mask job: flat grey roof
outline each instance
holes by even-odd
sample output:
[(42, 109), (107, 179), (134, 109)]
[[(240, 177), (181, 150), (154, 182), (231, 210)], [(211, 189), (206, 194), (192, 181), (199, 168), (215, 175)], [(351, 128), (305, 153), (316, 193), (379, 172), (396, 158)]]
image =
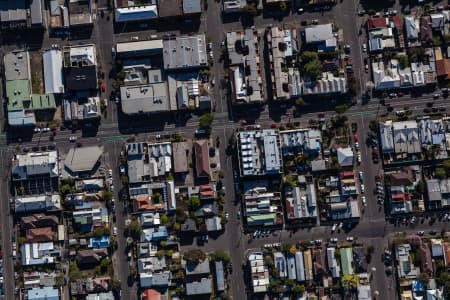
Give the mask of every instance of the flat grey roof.
[(95, 146), (91, 146), (89, 147), (71, 148), (67, 154), (66, 158), (64, 163), (66, 168), (67, 168), (73, 172), (81, 172), (92, 171), (95, 165), (100, 158), (103, 152), (103, 147)]
[(201, 1), (199, 0), (183, 0), (183, 13), (186, 14), (192, 14), (201, 13)]
[(8, 53), (4, 56), (5, 78), (7, 81), (12, 80), (22, 80), (29, 79), (29, 53), (26, 51), (15, 51)]
[(0, 16), (1, 22), (5, 22), (26, 21), (27, 18), (26, 13), (26, 11), (25, 0), (13, 0), (15, 1), (7, 0), (0, 0)]
[(167, 83), (165, 82), (160, 82), (158, 83), (154, 83), (142, 85), (127, 86), (123, 86), (120, 88), (122, 109), (125, 114), (131, 114), (155, 112), (168, 111), (172, 110), (168, 96)]
[(164, 69), (179, 69), (205, 66), (207, 62), (205, 39), (205, 35), (201, 35), (182, 37), (178, 37), (175, 39), (163, 40), (163, 53)]
[(30, 4), (31, 22), (32, 25), (42, 25), (43, 23), (43, 17), (42, 4), (42, 0), (31, 0)]

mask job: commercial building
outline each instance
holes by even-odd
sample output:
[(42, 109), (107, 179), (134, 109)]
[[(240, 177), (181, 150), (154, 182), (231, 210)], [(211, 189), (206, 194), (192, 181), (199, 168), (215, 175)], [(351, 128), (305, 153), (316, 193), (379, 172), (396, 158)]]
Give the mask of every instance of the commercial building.
[(47, 265), (56, 263), (56, 258), (60, 256), (60, 249), (55, 247), (54, 242), (48, 242), (44, 243), (26, 243), (21, 245), (22, 262), (22, 266), (28, 266)]
[(347, 92), (347, 79), (344, 77), (336, 77), (333, 73), (329, 72), (324, 72), (320, 78), (315, 80), (311, 80), (310, 78), (306, 78), (302, 83), (301, 90), (303, 95), (324, 95), (343, 94)]
[(158, 12), (158, 8), (156, 4), (154, 4), (139, 6), (115, 7), (115, 22), (121, 23), (124, 22), (131, 22), (148, 20), (157, 18), (159, 17)]
[(194, 150), (195, 160), (196, 176), (199, 180), (200, 179), (209, 181), (211, 178), (211, 174), (209, 156), (209, 152), (208, 141), (206, 140), (199, 140), (194, 142)]
[(260, 103), (264, 101), (261, 72), (261, 67), (258, 40), (258, 31), (251, 29), (245, 29), (245, 31), (227, 32), (226, 39), (228, 64), (230, 65), (229, 71), (230, 75), (232, 91), (232, 100), (234, 104), (243, 104)]
[(61, 50), (57, 49), (53, 49), (43, 52), (44, 77), (44, 85), (46, 94), (60, 94), (64, 93), (63, 74), (62, 58), (62, 54)]
[(103, 147), (95, 146), (90, 146), (88, 147), (81, 147), (71, 148), (67, 154), (64, 162), (64, 166), (67, 173), (72, 177), (90, 177), (95, 171), (99, 164), (99, 160), (103, 152)]
[(68, 91), (76, 92), (80, 91), (93, 90), (97, 90), (97, 72), (96, 49), (94, 44), (88, 45), (68, 46), (63, 48), (63, 61), (65, 85)]
[(0, 20), (2, 29), (10, 29), (12, 30), (18, 28), (23, 28), (27, 26), (27, 15), (26, 0), (16, 0), (12, 1), (8, 0), (0, 0)]
[(315, 219), (317, 216), (317, 198), (314, 185), (313, 183), (309, 183), (304, 186), (298, 186), (291, 188), (285, 188), (285, 202), (286, 216), (288, 221), (294, 221), (302, 219)]
[(206, 67), (207, 65), (207, 59), (205, 35), (188, 36), (181, 36), (174, 39), (167, 39), (163, 40), (163, 52), (164, 70), (173, 70), (188, 69)]
[(71, 27), (88, 26), (92, 26), (93, 24), (92, 9), (92, 5), (91, 0), (68, 0), (69, 21)]
[(433, 210), (436, 209), (442, 209), (450, 206), (450, 179), (427, 179), (426, 182), (428, 197), (428, 208)]
[(287, 100), (293, 97), (300, 95), (301, 89), (297, 88), (300, 82), (295, 80), (300, 77), (300, 72), (291, 68), (287, 72), (282, 68), (296, 57), (298, 50), (296, 31), (295, 29), (281, 29), (275, 26), (267, 31), (266, 36), (267, 44), (270, 52), (269, 57), (269, 61), (271, 65), (271, 84), (273, 99), (276, 100)]
[(61, 210), (62, 206), (61, 200), (59, 194), (47, 194), (49, 195), (25, 196), (17, 196), (14, 198), (15, 210), (16, 213), (25, 213), (44, 212), (57, 211)]
[(145, 56), (157, 55), (162, 53), (163, 49), (163, 42), (161, 39), (151, 40), (139, 41), (116, 43), (116, 53), (118, 58), (125, 58)]
[(284, 156), (289, 155), (293, 155), (299, 153), (305, 153), (313, 155), (321, 151), (321, 145), (322, 139), (320, 130), (305, 128), (307, 129), (301, 129), (289, 130), (280, 132), (280, 139), (282, 154)]
[(248, 257), (248, 266), (250, 270), (251, 282), (251, 286), (253, 293), (266, 293), (270, 282), (269, 281), (269, 271), (267, 266), (264, 261), (264, 256), (262, 252), (251, 252)]
[(60, 291), (58, 288), (47, 286), (43, 287), (34, 287), (26, 291), (27, 299), (30, 300), (60, 300)]
[(276, 175), (282, 173), (282, 165), (280, 151), (280, 140), (278, 130), (272, 129), (267, 129), (259, 130), (255, 130), (241, 131), (237, 133), (237, 141), (239, 165), (239, 169), (241, 177), (249, 176), (253, 176)]
[(317, 47), (317, 52), (324, 52), (335, 51), (337, 47), (337, 42), (336, 38), (333, 33), (333, 26), (330, 22), (329, 24), (324, 24), (312, 26), (305, 29), (305, 40), (306, 44), (309, 44)]
[(27, 154), (15, 155), (12, 160), (12, 166), (11, 170), (12, 174), (12, 181), (23, 181), (31, 179), (42, 178), (57, 178), (59, 175), (59, 170), (58, 155), (56, 151), (49, 151), (47, 152), (40, 152), (36, 153), (32, 152)]
[(281, 204), (281, 194), (278, 192), (270, 192), (264, 187), (256, 187), (244, 192), (243, 196), (244, 208), (244, 214), (248, 226), (280, 226), (283, 222), (283, 214)]

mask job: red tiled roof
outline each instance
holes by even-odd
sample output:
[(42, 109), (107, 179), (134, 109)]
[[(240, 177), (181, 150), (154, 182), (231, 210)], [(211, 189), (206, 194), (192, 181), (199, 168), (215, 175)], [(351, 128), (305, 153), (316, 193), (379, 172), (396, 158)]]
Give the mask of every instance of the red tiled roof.
[(403, 18), (397, 15), (392, 17), (391, 18), (392, 22), (393, 22), (395, 27), (400, 30), (403, 28)]
[(194, 147), (196, 162), (196, 176), (199, 178), (206, 178), (210, 179), (209, 153), (208, 148), (208, 141), (206, 140), (199, 140), (194, 143)]
[(443, 59), (441, 60), (437, 60), (436, 63), (436, 70), (437, 76), (441, 77), (441, 76), (445, 78), (446, 79), (450, 79), (450, 59)]
[(147, 289), (145, 290), (144, 290), (141, 296), (141, 300), (160, 300), (161, 298), (161, 294), (157, 291), (153, 289)]
[(443, 243), (444, 259), (446, 267), (449, 267), (450, 265), (450, 243), (446, 242)]
[(212, 185), (208, 184), (209, 185), (202, 185), (200, 186), (200, 190), (201, 192), (206, 191), (213, 191), (213, 189)]
[(387, 27), (387, 22), (386, 18), (382, 17), (371, 17), (373, 18), (369, 18), (369, 19), (367, 22), (368, 29), (383, 28)]
[(53, 232), (51, 227), (44, 227), (42, 228), (36, 228), (28, 229), (26, 235), (28, 243), (29, 242), (44, 242), (51, 241), (53, 238)]

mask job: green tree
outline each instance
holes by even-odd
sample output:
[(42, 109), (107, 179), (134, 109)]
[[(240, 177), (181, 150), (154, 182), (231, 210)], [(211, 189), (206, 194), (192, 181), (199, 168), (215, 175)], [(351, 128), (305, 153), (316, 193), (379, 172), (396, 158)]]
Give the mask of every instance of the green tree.
[(305, 286), (303, 285), (294, 285), (294, 287), (292, 289), (293, 293), (297, 294), (301, 294), (305, 292), (306, 290)]
[(190, 210), (194, 211), (198, 209), (199, 208), (201, 204), (200, 200), (198, 196), (192, 196), (190, 199), (189, 204)]
[(211, 253), (210, 252), (210, 256), (211, 260), (217, 261), (221, 261), (226, 265), (228, 265), (231, 261), (230, 256), (223, 250), (217, 250)]
[(132, 219), (128, 228), (129, 235), (135, 239), (137, 239), (140, 237), (141, 231), (142, 230), (141, 225), (137, 219)]
[(295, 105), (297, 106), (301, 106), (305, 105), (305, 102), (303, 98), (302, 97), (298, 97), (295, 101)]
[(436, 168), (435, 172), (435, 176), (440, 179), (444, 179), (446, 177), (446, 173), (444, 168), (442, 168), (438, 167), (440, 168)]
[(287, 3), (285, 1), (281, 1), (279, 4), (279, 7), (281, 11), (285, 11), (287, 8)]
[(303, 63), (306, 63), (320, 59), (318, 57), (318, 56), (317, 52), (308, 51), (304, 51), (301, 56), (301, 59)]
[(201, 116), (199, 120), (199, 127), (203, 129), (210, 129), (213, 121), (214, 119), (214, 115), (211, 113), (206, 113)]
[(206, 259), (206, 255), (202, 250), (198, 249), (193, 249), (185, 252), (183, 256), (186, 261), (190, 263), (199, 263), (205, 260)]
[(109, 191), (105, 191), (103, 195), (103, 199), (107, 202), (111, 201), (113, 197), (114, 194), (113, 193)]
[(304, 65), (304, 71), (308, 74), (314, 79), (318, 78), (320, 75), (322, 71), (322, 63), (318, 60), (314, 60), (309, 62)]
[(342, 114), (346, 112), (348, 110), (348, 106), (345, 104), (340, 104), (342, 105), (337, 105), (335, 108), (335, 110), (338, 114)]
[(60, 191), (63, 196), (67, 195), (68, 194), (73, 192), (73, 187), (68, 184), (64, 184), (60, 187)]
[(165, 225), (168, 221), (168, 216), (165, 214), (164, 213), (161, 217), (161, 221), (160, 219), (162, 225)]
[(249, 5), (245, 5), (242, 9), (243, 13), (244, 13), (250, 16), (256, 16), (257, 14), (257, 10), (255, 6), (251, 4), (247, 4)]
[(409, 66), (409, 60), (407, 55), (403, 55), (399, 56), (399, 63), (402, 68), (405, 68)]

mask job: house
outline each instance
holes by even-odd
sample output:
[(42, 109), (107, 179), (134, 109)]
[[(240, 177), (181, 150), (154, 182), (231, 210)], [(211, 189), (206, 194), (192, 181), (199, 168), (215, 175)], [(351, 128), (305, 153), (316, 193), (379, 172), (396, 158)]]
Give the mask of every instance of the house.
[(140, 223), (142, 227), (150, 227), (159, 226), (160, 224), (160, 214), (156, 212), (145, 212), (141, 214), (140, 219)]
[(227, 57), (229, 66), (230, 66), (229, 70), (231, 82), (231, 86), (232, 104), (245, 104), (260, 103), (264, 101), (263, 86), (262, 88), (261, 66), (258, 45), (258, 31), (249, 28), (242, 31), (237, 31), (227, 32), (226, 37)]
[(450, 266), (450, 244), (449, 242), (445, 242), (443, 243), (444, 261), (445, 267), (448, 269)]
[(214, 262), (215, 270), (216, 291), (223, 292), (225, 289), (225, 281), (224, 266), (222, 261), (216, 261)]
[(69, 16), (70, 27), (93, 26), (92, 7), (91, 0), (70, 0), (68, 4), (68, 8)]
[(59, 224), (59, 220), (57, 216), (52, 215), (38, 214), (33, 214), (26, 216), (20, 217), (20, 226), (22, 230), (27, 230), (35, 228), (48, 227), (53, 228), (51, 229), (56, 229)]
[(433, 36), (431, 23), (430, 19), (431, 18), (427, 15), (420, 17), (420, 36), (422, 43), (431, 43), (432, 41)]
[[(63, 68), (62, 54), (61, 50), (57, 49), (52, 49), (50, 50), (44, 51), (43, 55), (44, 77), (44, 85), (46, 94), (59, 94), (64, 93), (63, 74)], [(34, 0), (34, 2), (39, 2), (41, 1)]]
[(410, 254), (411, 249), (411, 245), (407, 244), (403, 244), (396, 247), (396, 257), (398, 268), (397, 266), (398, 272), (398, 276), (399, 278), (408, 280), (417, 278), (420, 273), (420, 267), (415, 267), (412, 261)]
[(426, 179), (426, 184), (427, 188), (426, 190), (428, 194), (428, 201), (429, 209), (441, 209), (450, 206), (450, 179), (439, 179), (433, 178), (435, 179)]
[(96, 206), (88, 205), (88, 208), (84, 208), (78, 209), (72, 212), (73, 220), (72, 226), (83, 233), (90, 232), (96, 227), (103, 227), (107, 226), (109, 221), (108, 212), (107, 208)]
[(171, 272), (169, 271), (161, 271), (163, 272), (147, 273), (141, 273), (139, 274), (140, 280), (140, 284), (141, 288), (148, 288), (153, 287), (158, 288), (163, 288), (169, 286), (171, 281)]
[(189, 153), (188, 144), (185, 142), (175, 142), (177, 143), (172, 143), (173, 159), (174, 172), (178, 174), (188, 172), (188, 157)]
[(208, 232), (213, 232), (220, 231), (222, 230), (222, 226), (221, 221), (222, 221), (220, 217), (214, 216), (216, 217), (207, 218), (206, 217), (205, 222)]
[(89, 294), (86, 296), (86, 300), (114, 300), (115, 298), (112, 291), (108, 291), (110, 292), (105, 292), (99, 293)]
[(327, 255), (328, 267), (331, 272), (333, 279), (341, 277), (340, 276), (340, 267), (337, 262), (335, 254), (336, 249), (332, 247), (328, 247), (330, 248), (327, 248)]
[(58, 211), (62, 209), (61, 203), (60, 194), (56, 194), (54, 195), (49, 195), (27, 196), (17, 196), (14, 198), (15, 210), (16, 213), (45, 212)]
[(205, 35), (188, 36), (180, 36), (173, 39), (163, 39), (163, 52), (164, 70), (174, 70), (198, 68), (203, 67), (207, 65), (207, 59)]
[(344, 77), (337, 77), (331, 72), (323, 72), (319, 78), (313, 81), (312, 78), (306, 77), (302, 83), (301, 90), (302, 88), (301, 95), (324, 95), (343, 94), (347, 92), (347, 79)]
[(299, 153), (306, 153), (310, 155), (315, 155), (321, 151), (321, 147), (322, 139), (320, 130), (305, 128), (307, 129), (299, 129), (283, 131), (280, 132), (280, 141), (282, 153), (283, 156), (296, 154)]
[(206, 276), (210, 275), (211, 271), (210, 270), (210, 264), (208, 259), (205, 260), (199, 263), (186, 263), (185, 268), (186, 279), (188, 280), (192, 278), (193, 279), (197, 279)]
[(273, 253), (274, 259), (274, 264), (279, 273), (279, 277), (282, 278), (286, 278), (287, 276), (287, 272), (286, 259), (282, 252), (275, 252)]
[(406, 33), (406, 38), (408, 46), (409, 47), (417, 47), (421, 45), (420, 39), (419, 38), (420, 28), (420, 24), (419, 19), (414, 16), (405, 16), (404, 20)]
[(354, 274), (353, 265), (353, 257), (352, 248), (341, 248), (340, 250), (340, 254), (342, 270), (343, 275), (352, 275)]
[(99, 249), (78, 250), (76, 260), (78, 266), (88, 267), (92, 267), (98, 265), (102, 259), (109, 256), (107, 249), (103, 248)]
[(92, 293), (98, 293), (107, 292), (111, 287), (111, 279), (108, 275), (103, 277), (87, 278), (82, 278), (74, 280), (71, 280), (70, 287), (70, 291), (72, 296), (77, 295), (86, 295)]
[(251, 282), (251, 286), (253, 293), (257, 294), (260, 293), (264, 293), (267, 291), (269, 284), (269, 273), (268, 268), (264, 261), (264, 257), (262, 252), (251, 252), (248, 256), (248, 266), (250, 270)]
[(166, 261), (164, 256), (160, 258), (156, 256), (151, 257), (143, 258), (138, 259), (137, 266), (138, 264), (138, 273), (153, 273), (161, 271), (165, 269), (166, 267)]
[(151, 242), (156, 241), (167, 240), (168, 236), (168, 232), (166, 227), (165, 226), (161, 226), (157, 228), (153, 228), (143, 229), (141, 233), (140, 241), (143, 242)]
[(400, 122), (392, 122), (393, 129), (394, 145), (394, 149), (397, 154), (405, 153), (410, 154), (414, 154), (421, 153), (421, 147), (419, 139), (419, 134), (418, 125), (416, 121), (404, 121)]
[(306, 281), (310, 281), (314, 279), (313, 276), (313, 268), (312, 253), (311, 249), (308, 249), (303, 252), (304, 261), (305, 273), (305, 279)]
[(268, 192), (266, 187), (256, 187), (245, 192), (243, 198), (245, 210), (244, 214), (247, 219), (247, 226), (268, 226), (281, 225), (283, 218), (281, 206), (281, 194), (278, 192)]
[(28, 243), (33, 243), (48, 242), (53, 240), (54, 234), (54, 233), (51, 227), (44, 227), (40, 228), (32, 228), (27, 230), (26, 233), (26, 238)]
[(31, 266), (52, 264), (56, 263), (55, 258), (60, 256), (60, 249), (55, 247), (54, 242), (45, 242), (43, 243), (26, 243), (21, 245), (22, 265), (25, 266)]
[(314, 185), (313, 183), (309, 183), (304, 187), (297, 186), (292, 188), (286, 188), (285, 193), (285, 206), (286, 214), (288, 221), (292, 221), (300, 219), (309, 218), (317, 218), (317, 198)]
[(301, 251), (296, 251), (295, 256), (295, 263), (296, 279), (298, 282), (302, 282), (306, 280), (305, 273), (304, 263), (303, 256), (303, 252)]
[(372, 63), (372, 69), (374, 81), (374, 88), (377, 90), (388, 90), (393, 89), (400, 88), (401, 84), (401, 80), (400, 75), (398, 69), (398, 62), (396, 59), (392, 59), (386, 64), (381, 61), (375, 62)]
[(97, 249), (102, 248), (107, 248), (110, 246), (109, 241), (109, 236), (107, 235), (103, 235), (105, 236), (96, 236), (89, 238), (89, 241), (88, 248), (93, 248)]
[(154, 289), (146, 289), (143, 291), (142, 292), (140, 300), (163, 300), (162, 296), (160, 292)]
[(193, 219), (188, 218), (181, 226), (181, 231), (184, 233), (188, 233), (188, 232), (192, 233), (197, 231), (197, 228), (195, 220)]
[(337, 156), (339, 165), (343, 166), (341, 167), (353, 166), (354, 158), (354, 156), (353, 151), (351, 147), (348, 147), (344, 148), (338, 148), (337, 151)]
[(292, 280), (296, 280), (296, 269), (295, 260), (295, 256), (289, 254), (289, 255), (286, 256), (286, 261), (287, 277)]
[(282, 173), (281, 157), (280, 152), (280, 138), (277, 130), (271, 129), (265, 129), (261, 130), (247, 130), (238, 132), (236, 138), (237, 142), (239, 165), (240, 176), (244, 177), (248, 176), (253, 177)]
[(367, 21), (368, 33), (368, 46), (370, 52), (378, 52), (389, 49), (393, 49), (397, 47), (396, 43), (396, 39), (400, 40), (399, 37), (399, 33), (403, 35), (403, 30), (398, 31), (398, 27), (403, 27), (401, 19), (397, 19), (395, 23), (388, 18), (384, 17), (372, 17)]
[(212, 280), (209, 278), (203, 278), (199, 281), (190, 282), (186, 283), (186, 294), (188, 297), (195, 296), (204, 295), (208, 295), (212, 293)]
[(364, 284), (366, 285), (361, 285), (357, 287), (357, 294), (358, 300), (371, 300), (372, 298), (371, 288), (369, 284)]
[(318, 52), (329, 52), (337, 50), (337, 42), (336, 38), (333, 33), (333, 25), (330, 23), (326, 24), (317, 25), (305, 28), (305, 40), (306, 44), (313, 45), (317, 47)]
[(298, 51), (296, 31), (293, 29), (281, 29), (275, 25), (267, 31), (266, 36), (267, 44), (270, 52), (269, 59), (271, 66), (272, 64), (271, 73), (272, 94), (274, 100), (287, 100), (295, 96), (300, 95), (300, 89), (296, 88), (295, 78), (300, 77), (300, 74), (298, 70), (291, 69), (287, 72), (281, 68), (294, 58)]
[(35, 287), (30, 289), (26, 291), (27, 299), (32, 300), (60, 300), (60, 291), (58, 288), (46, 286), (47, 287)]
[(206, 140), (198, 140), (194, 142), (195, 167), (196, 169), (196, 177), (201, 180), (205, 180), (209, 181), (211, 178), (211, 174), (209, 156), (209, 152), (208, 141)]

